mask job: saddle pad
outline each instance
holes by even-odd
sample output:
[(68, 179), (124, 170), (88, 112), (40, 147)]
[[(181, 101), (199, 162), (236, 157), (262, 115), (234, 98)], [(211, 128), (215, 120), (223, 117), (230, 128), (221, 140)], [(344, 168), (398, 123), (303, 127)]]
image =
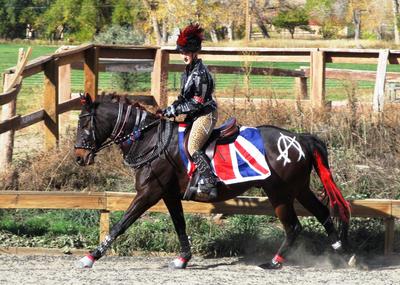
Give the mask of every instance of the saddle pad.
[[(240, 129), (240, 133), (236, 140), (229, 144), (215, 145), (215, 151), (211, 163), (214, 173), (226, 184), (230, 184), (256, 180), (263, 180), (270, 176), (271, 174), (270, 170), (265, 158), (265, 151), (261, 135), (257, 128), (246, 127), (242, 126)], [(179, 148), (182, 160), (187, 169), (188, 177), (192, 176), (196, 168), (194, 164), (189, 158), (184, 148), (184, 136), (186, 125), (181, 123), (179, 126)]]

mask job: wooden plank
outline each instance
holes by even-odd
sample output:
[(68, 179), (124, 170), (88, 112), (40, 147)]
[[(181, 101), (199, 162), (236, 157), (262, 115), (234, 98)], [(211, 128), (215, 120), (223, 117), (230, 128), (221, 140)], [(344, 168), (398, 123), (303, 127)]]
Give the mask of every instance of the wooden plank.
[[(27, 63), (21, 75), (25, 78), (32, 75), (42, 71), (44, 70), (44, 64), (52, 60), (52, 55), (49, 55), (45, 56), (41, 56), (32, 60)], [(5, 73), (7, 74), (11, 73), (15, 73), (16, 67), (17, 66), (15, 66), (8, 69), (6, 69)]]
[[(376, 71), (356, 70), (342, 69), (326, 68), (326, 78), (332, 79), (347, 80), (355, 80), (372, 81), (376, 81)], [(387, 80), (395, 80), (400, 81), (400, 73), (396, 72), (387, 72), (386, 75)], [(301, 67), (301, 69), (303, 69), (305, 73), (305, 77), (309, 77), (310, 75), (310, 71), (309, 67)]]
[(73, 54), (59, 58), (56, 59), (56, 61), (57, 65), (61, 66), (74, 63), (79, 63), (81, 67), (82, 70), (83, 68), (83, 62), (85, 57), (83, 56), (85, 55), (83, 51), (82, 52)]
[[(0, 208), (16, 208), (20, 207), (25, 208), (60, 208), (100, 209), (110, 211), (122, 211), (127, 209), (136, 195), (135, 193), (110, 192), (50, 192), (28, 191), (0, 191)], [(189, 213), (199, 213), (208, 214), (212, 213), (231, 214), (237, 214), (274, 215), (271, 205), (267, 197), (254, 197), (240, 196), (233, 199), (217, 203), (202, 203), (190, 201), (183, 201), (185, 211)], [(392, 204), (399, 206), (400, 201), (380, 199), (368, 199), (364, 200), (356, 200), (350, 201), (353, 217), (361, 217), (392, 218)], [(150, 209), (150, 211), (168, 212), (163, 202), (161, 202)], [(310, 215), (299, 203), (295, 203), (296, 212), (300, 215)]]
[[(241, 54), (237, 55), (233, 54), (234, 55), (216, 54), (208, 54), (202, 51), (202, 53), (198, 56), (205, 61), (226, 61), (241, 62), (245, 61), (256, 62), (294, 62), (305, 63), (310, 61), (310, 55), (245, 55)], [(170, 54), (170, 60), (181, 60), (179, 55)]]
[[(305, 75), (304, 71), (300, 71), (284, 69), (276, 68), (267, 68), (251, 67), (249, 71), (251, 75), (259, 75), (276, 76), (299, 77), (304, 77)], [(215, 65), (207, 65), (209, 71), (213, 73), (228, 74), (243, 74), (247, 72), (244, 67), (221, 66)], [(169, 71), (178, 72), (182, 72), (184, 69), (184, 65), (180, 64), (168, 64), (167, 69)]]
[(36, 111), (21, 117), (18, 126), (16, 126), (16, 130), (24, 128), (37, 123), (45, 119), (45, 113), (44, 109), (40, 109), (42, 110)]
[(392, 200), (392, 216), (395, 218), (400, 219), (400, 200)]
[(358, 200), (350, 201), (352, 213), (352, 217), (369, 217), (386, 218), (391, 217), (392, 207), (392, 200), (374, 199), (367, 199), (365, 200)]
[(394, 245), (394, 238), (395, 222), (394, 218), (386, 218), (385, 221), (385, 240), (384, 255), (388, 256), (389, 255), (393, 253)]
[(92, 49), (95, 45), (91, 43), (87, 43), (77, 46), (63, 46), (61, 51), (59, 51), (53, 55), (53, 58), (56, 59), (60, 59), (65, 57), (70, 59), (71, 55), (81, 55), (85, 54), (83, 52), (87, 50)]
[(3, 89), (6, 92), (15, 86), (20, 79), (19, 77), (20, 77), (23, 72), (28, 61), (28, 59), (32, 51), (32, 49), (30, 46), (24, 54), (20, 49), (20, 57), (18, 61), (18, 63), (15, 69), (15, 72), (9, 82), (7, 87)]
[(153, 47), (149, 47), (147, 48), (143, 47), (123, 46), (113, 46), (97, 45), (95, 46), (100, 48), (99, 57), (102, 58), (115, 58), (138, 59), (154, 59), (156, 52), (158, 49)]
[(0, 191), (0, 208), (9, 209), (20, 209), (24, 208), (41, 209), (105, 209), (106, 204), (105, 193), (95, 192), (97, 193), (73, 192), (48, 192), (26, 191)]
[(45, 126), (44, 134), (45, 140), (45, 149), (49, 150), (54, 147), (58, 144), (59, 136), (59, 127), (58, 110), (57, 112), (59, 98), (58, 94), (59, 90), (59, 82), (58, 67), (53, 59), (52, 61), (46, 63), (44, 72), (45, 76), (44, 89), (44, 101), (43, 105), (45, 112), (44, 120)]
[(324, 107), (325, 103), (325, 65), (326, 67), (325, 60), (325, 55), (323, 51), (316, 50), (312, 51), (310, 68), (311, 86), (311, 90), (310, 99), (313, 107), (320, 108)]
[(98, 93), (98, 81), (99, 77), (98, 72), (98, 60), (99, 48), (94, 47), (94, 48), (85, 51), (84, 71), (85, 81), (85, 94), (89, 94), (91, 97), (93, 101), (94, 101)]
[(99, 241), (100, 243), (105, 240), (105, 237), (109, 234), (110, 228), (110, 211), (104, 210), (103, 209), (100, 213), (100, 222), (99, 237)]
[(62, 114), (69, 111), (74, 110), (80, 110), (81, 106), (80, 102), (80, 98), (75, 98), (68, 100), (59, 104), (58, 107), (58, 114)]
[[(258, 55), (259, 54), (268, 54), (293, 55), (298, 54), (304, 55), (309, 54), (314, 49), (310, 48), (272, 48), (250, 47), (211, 47), (203, 46), (201, 52), (211, 54), (249, 54), (249, 53)], [(167, 51), (172, 54), (178, 54), (180, 53), (176, 50), (176, 46), (162, 46), (161, 49)]]
[(167, 52), (160, 49), (158, 49), (155, 56), (153, 70), (151, 80), (151, 94), (155, 99), (157, 103), (160, 108), (164, 108), (167, 106), (168, 94), (167, 95), (168, 89), (168, 72), (167, 68), (169, 61), (169, 57)]
[(0, 134), (4, 133), (8, 131), (17, 129), (20, 123), (20, 116), (18, 115), (9, 119), (1, 121), (0, 124)]
[(0, 105), (4, 105), (11, 102), (11, 101), (15, 100), (21, 88), (21, 84), (17, 84), (17, 85), (8, 91), (4, 93), (0, 94)]
[(383, 111), (384, 103), (385, 84), (386, 80), (386, 73), (389, 51), (388, 49), (387, 49), (379, 51), (379, 55), (378, 66), (377, 68), (375, 85), (373, 99), (373, 108), (374, 112), (379, 112)]
[(344, 63), (373, 64), (377, 64), (377, 59), (379, 55), (379, 50), (375, 50), (341, 49), (327, 49), (321, 48), (318, 50), (325, 52), (326, 62), (331, 63)]

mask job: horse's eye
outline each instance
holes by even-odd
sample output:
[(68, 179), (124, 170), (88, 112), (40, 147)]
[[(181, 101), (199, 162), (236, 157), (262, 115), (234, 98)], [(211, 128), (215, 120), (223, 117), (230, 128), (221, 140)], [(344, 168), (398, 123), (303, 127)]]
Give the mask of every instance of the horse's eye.
[(90, 135), (90, 131), (86, 129), (84, 131), (86, 135)]

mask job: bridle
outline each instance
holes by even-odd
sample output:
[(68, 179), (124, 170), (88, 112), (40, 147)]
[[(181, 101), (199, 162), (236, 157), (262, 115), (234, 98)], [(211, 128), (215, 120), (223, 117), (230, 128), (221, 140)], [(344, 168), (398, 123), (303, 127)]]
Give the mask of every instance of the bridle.
[[(160, 123), (161, 118), (157, 119), (146, 125), (141, 126), (145, 120), (147, 116), (147, 112), (137, 107), (136, 108), (136, 116), (132, 132), (131, 132), (124, 136), (124, 130), (127, 123), (130, 117), (132, 110), (132, 105), (128, 105), (124, 115), (124, 104), (119, 102), (119, 107), (117, 120), (112, 132), (109, 138), (98, 147), (97, 147), (96, 143), (95, 126), (95, 114), (93, 108), (89, 113), (80, 115), (79, 117), (78, 130), (80, 127), (81, 119), (85, 117), (90, 117), (89, 129), (85, 129), (81, 136), (81, 144), (75, 144), (74, 147), (76, 149), (83, 149), (91, 151), (89, 155), (93, 157), (101, 150), (114, 144), (120, 144), (128, 140), (134, 141), (139, 140), (143, 132), (155, 125)], [(85, 134), (86, 134), (90, 139), (85, 138)]]

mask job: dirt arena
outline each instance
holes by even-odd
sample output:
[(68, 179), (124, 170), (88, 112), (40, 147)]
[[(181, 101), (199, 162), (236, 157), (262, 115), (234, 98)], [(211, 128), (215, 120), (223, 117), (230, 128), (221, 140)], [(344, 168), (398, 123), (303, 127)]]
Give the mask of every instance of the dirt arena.
[(297, 263), (289, 263), (282, 270), (264, 271), (256, 266), (260, 261), (243, 258), (228, 258), (208, 259), (194, 257), (186, 270), (170, 270), (167, 265), (172, 257), (146, 257), (142, 256), (128, 257), (106, 257), (96, 263), (92, 269), (77, 269), (74, 264), (80, 256), (11, 255), (13, 254), (1, 254), (0, 259), (0, 284), (120, 284), (245, 284), (308, 284), (400, 284), (400, 256), (395, 256), (390, 259), (379, 257), (361, 261), (358, 267), (352, 268), (333, 268), (332, 264), (321, 258), (315, 258), (301, 265)]

